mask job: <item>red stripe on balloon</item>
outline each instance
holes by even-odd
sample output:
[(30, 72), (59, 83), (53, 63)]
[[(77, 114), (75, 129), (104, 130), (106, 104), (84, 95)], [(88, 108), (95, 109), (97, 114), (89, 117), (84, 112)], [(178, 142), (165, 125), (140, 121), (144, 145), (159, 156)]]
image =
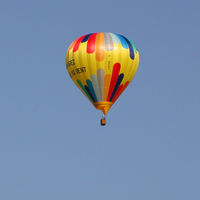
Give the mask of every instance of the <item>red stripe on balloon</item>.
[(75, 43), (73, 50), (73, 52), (76, 52), (79, 48), (80, 44), (82, 40), (86, 35), (85, 35), (81, 37), (76, 40)]
[(120, 70), (121, 66), (120, 63), (115, 63), (113, 67), (112, 75), (110, 84), (109, 91), (107, 99), (107, 101), (109, 101), (112, 94), (114, 88), (116, 84)]
[(95, 50), (95, 46), (97, 33), (95, 33), (91, 35), (88, 40), (87, 45), (87, 53), (93, 53)]
[(112, 101), (114, 103), (119, 97), (127, 87), (128, 86), (130, 82), (128, 80), (124, 85), (120, 85)]
[(119, 95), (123, 88), (123, 85), (120, 85), (112, 100), (113, 104), (119, 96)]

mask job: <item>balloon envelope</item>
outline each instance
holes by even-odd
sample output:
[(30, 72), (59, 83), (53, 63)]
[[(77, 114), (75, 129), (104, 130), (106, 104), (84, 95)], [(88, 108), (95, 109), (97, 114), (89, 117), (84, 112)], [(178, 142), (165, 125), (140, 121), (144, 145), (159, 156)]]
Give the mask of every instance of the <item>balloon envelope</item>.
[(138, 67), (139, 63), (139, 52), (131, 41), (125, 37), (119, 34), (109, 33), (91, 33), (78, 38), (69, 46), (66, 57), (66, 66), (69, 74), (74, 82), (79, 88), (83, 93), (91, 102), (96, 108), (102, 110), (103, 113), (106, 114), (110, 108), (126, 88), (134, 77)]

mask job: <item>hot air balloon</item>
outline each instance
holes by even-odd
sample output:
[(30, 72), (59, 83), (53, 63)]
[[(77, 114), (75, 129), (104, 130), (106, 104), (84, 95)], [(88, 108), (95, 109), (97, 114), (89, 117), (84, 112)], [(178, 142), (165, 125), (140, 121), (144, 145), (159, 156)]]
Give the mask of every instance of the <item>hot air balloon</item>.
[(103, 114), (101, 121), (101, 125), (105, 125), (106, 121), (105, 116), (111, 107), (126, 88), (134, 77), (138, 67), (139, 63), (139, 52), (131, 41), (122, 35), (118, 34), (110, 33), (104, 33), (93, 33), (82, 36), (72, 42), (68, 49), (66, 56), (66, 67), (70, 76), (74, 82), (82, 92), (95, 107), (97, 109), (102, 110)]

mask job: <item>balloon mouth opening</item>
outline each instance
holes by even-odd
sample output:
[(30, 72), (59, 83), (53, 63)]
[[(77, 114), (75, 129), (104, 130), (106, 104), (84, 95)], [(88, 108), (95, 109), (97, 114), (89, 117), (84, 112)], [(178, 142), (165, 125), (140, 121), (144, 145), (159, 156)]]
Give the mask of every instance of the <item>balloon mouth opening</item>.
[(94, 105), (96, 109), (102, 110), (102, 111), (105, 116), (113, 104), (112, 102), (104, 101), (100, 102), (95, 102)]

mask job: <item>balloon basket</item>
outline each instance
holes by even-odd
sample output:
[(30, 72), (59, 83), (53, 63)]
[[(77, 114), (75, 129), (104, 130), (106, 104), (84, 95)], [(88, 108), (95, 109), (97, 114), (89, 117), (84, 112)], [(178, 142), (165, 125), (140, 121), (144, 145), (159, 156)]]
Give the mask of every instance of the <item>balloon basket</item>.
[(101, 126), (105, 126), (106, 124), (106, 118), (104, 117), (99, 121), (101, 122)]

